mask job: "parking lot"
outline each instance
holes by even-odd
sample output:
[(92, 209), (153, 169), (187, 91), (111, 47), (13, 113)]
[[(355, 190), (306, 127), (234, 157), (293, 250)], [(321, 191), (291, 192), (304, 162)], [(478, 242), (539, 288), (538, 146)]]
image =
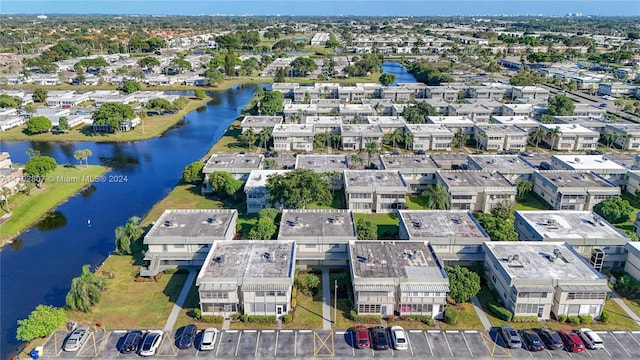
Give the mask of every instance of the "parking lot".
[[(205, 358), (240, 359), (258, 358), (263, 359), (283, 359), (332, 357), (338, 359), (360, 358), (403, 359), (417, 358), (452, 359), (528, 358), (593, 359), (640, 359), (640, 331), (609, 331), (597, 332), (604, 341), (605, 350), (586, 350), (582, 353), (570, 353), (563, 350), (532, 352), (522, 349), (508, 349), (504, 347), (502, 339), (495, 331), (457, 330), (406, 330), (410, 349), (402, 351), (389, 350), (383, 351), (375, 351), (371, 349), (358, 349), (354, 347), (353, 335), (350, 331), (292, 330), (226, 330), (219, 333), (214, 350), (202, 352), (192, 348), (179, 350), (175, 345), (174, 333), (165, 333), (155, 358), (173, 357), (183, 359)], [(45, 343), (42, 359), (86, 358), (109, 359), (136, 358), (135, 354), (122, 354), (118, 352), (126, 331), (98, 331), (92, 333), (79, 351), (70, 353), (61, 351), (64, 340), (68, 333), (59, 331)]]

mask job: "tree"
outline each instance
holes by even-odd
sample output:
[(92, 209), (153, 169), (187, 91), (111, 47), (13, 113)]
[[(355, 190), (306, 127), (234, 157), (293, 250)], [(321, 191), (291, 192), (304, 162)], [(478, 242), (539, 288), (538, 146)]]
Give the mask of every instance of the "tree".
[(36, 116), (31, 118), (26, 122), (27, 127), (27, 131), (31, 134), (37, 134), (47, 132), (51, 129), (52, 125), (51, 121), (47, 118), (43, 116)]
[(600, 215), (607, 221), (613, 224), (617, 224), (625, 222), (629, 219), (629, 213), (634, 210), (627, 200), (619, 196), (607, 199), (600, 202), (593, 207), (593, 211)]
[(196, 90), (194, 93), (194, 95), (197, 99), (202, 100), (206, 98), (206, 92), (202, 90)]
[(190, 71), (192, 68), (192, 66), (190, 62), (181, 58), (175, 58), (169, 63), (168, 68), (170, 69), (179, 72), (177, 73), (182, 73), (186, 71)]
[(92, 118), (95, 126), (108, 126), (111, 132), (115, 132), (119, 130), (122, 123), (135, 117), (135, 113), (131, 106), (127, 104), (109, 103), (105, 103), (92, 113)]
[(10, 213), (9, 196), (13, 195), (13, 191), (7, 187), (3, 186), (0, 190), (0, 194), (2, 197), (2, 203), (4, 208), (7, 213)]
[(533, 189), (533, 185), (530, 181), (524, 180), (518, 180), (516, 183), (517, 190), (517, 194), (518, 198), (522, 198), (522, 197)]
[(575, 107), (574, 103), (572, 99), (562, 94), (558, 94), (548, 100), (548, 105), (547, 114), (554, 116), (572, 116), (574, 113)]
[(167, 100), (162, 98), (154, 98), (149, 100), (145, 106), (148, 109), (152, 109), (157, 111), (160, 112), (163, 110), (168, 110), (173, 109), (173, 105)]
[(23, 341), (29, 342), (35, 339), (47, 337), (55, 331), (66, 324), (67, 320), (67, 316), (64, 309), (41, 304), (37, 306), (29, 315), (26, 319), (17, 320), (18, 326), (16, 334), (16, 340)]
[(59, 118), (58, 130), (64, 132), (68, 132), (70, 128), (68, 120), (69, 119), (65, 116), (63, 116)]
[(121, 88), (121, 90), (127, 94), (131, 94), (137, 91), (141, 90), (141, 86), (139, 82), (133, 81), (129, 80), (131, 81), (126, 81)]
[(329, 205), (332, 200), (332, 195), (330, 191), (331, 186), (324, 176), (309, 169), (296, 169), (285, 174), (275, 174), (268, 177), (266, 187), (270, 194), (269, 202), (273, 205), (280, 203), (284, 208), (293, 209), (304, 209), (310, 204), (314, 203), (320, 205)]
[(352, 154), (350, 157), (351, 162), (355, 165), (360, 165), (364, 164), (364, 158), (361, 156), (356, 154)]
[(257, 136), (254, 131), (253, 128), (249, 128), (241, 134), (239, 138), (241, 142), (245, 144), (249, 149), (249, 151), (251, 151), (255, 145), (256, 139), (257, 141)]
[(284, 83), (286, 79), (285, 80), (286, 74), (285, 69), (281, 67), (280, 67), (276, 69), (276, 73), (274, 78), (274, 82), (277, 83)]
[(11, 95), (5, 94), (0, 94), (0, 108), (17, 108), (22, 104), (22, 100), (20, 98), (9, 96)]
[(539, 143), (544, 139), (545, 135), (545, 130), (539, 127), (534, 130), (529, 136), (529, 141), (534, 143), (537, 152), (539, 145)]
[(403, 111), (402, 116), (406, 118), (407, 123), (414, 124), (421, 124), (426, 123), (426, 116), (434, 116), (438, 115), (438, 111), (432, 106), (424, 102), (419, 102), (412, 106), (407, 106)]
[(450, 203), (449, 194), (444, 186), (437, 184), (429, 187), (421, 193), (421, 196), (425, 198), (426, 200), (425, 206), (429, 209), (436, 210), (446, 210), (450, 209)]
[(384, 86), (389, 86), (394, 83), (396, 79), (396, 75), (394, 74), (383, 73), (379, 78), (379, 82)]
[(57, 168), (57, 164), (54, 158), (47, 156), (32, 156), (28, 161), (24, 169), (25, 174), (27, 174), (30, 179), (38, 185), (44, 181), (46, 175), (52, 172)]
[(214, 68), (210, 68), (206, 70), (205, 69), (204, 76), (206, 78), (209, 85), (216, 85), (224, 81), (224, 76), (218, 69)]
[(92, 155), (92, 153), (90, 149), (83, 149), (79, 150), (74, 151), (74, 158), (79, 161), (81, 166), (83, 159), (86, 163), (87, 168), (88, 166), (88, 157)]
[(185, 167), (182, 176), (182, 178), (185, 183), (196, 184), (201, 183), (204, 179), (204, 175), (202, 171), (204, 165), (202, 161), (193, 162)]
[(282, 92), (276, 91), (270, 91), (266, 92), (260, 102), (260, 112), (265, 115), (275, 115), (275, 114), (283, 111), (283, 106), (284, 96)]
[(314, 60), (309, 58), (303, 57), (299, 57), (294, 60), (290, 64), (292, 72), (296, 76), (306, 76), (310, 72), (317, 70), (318, 67)]
[(106, 285), (105, 279), (96, 275), (90, 271), (90, 265), (84, 265), (82, 268), (82, 274), (78, 277), (72, 279), (71, 287), (66, 297), (66, 306), (70, 309), (85, 312), (89, 312), (92, 306), (96, 304), (100, 301), (102, 288)]
[(378, 240), (378, 226), (374, 223), (367, 219), (359, 218), (356, 222), (356, 232), (358, 240)]
[(159, 66), (161, 65), (159, 60), (154, 57), (150, 56), (146, 56), (148, 57), (141, 58), (137, 63), (140, 67), (144, 69), (148, 69), (155, 66)]
[(271, 129), (267, 128), (263, 128), (258, 135), (258, 138), (263, 145), (263, 146), (266, 152), (267, 150), (268, 141), (271, 139), (272, 136)]
[(275, 209), (261, 209), (258, 214), (258, 222), (250, 231), (248, 235), (249, 239), (256, 240), (269, 240), (273, 238), (277, 231), (276, 220), (279, 214), (279, 211)]
[(40, 156), (40, 151), (38, 150), (34, 150), (33, 148), (29, 148), (26, 150), (26, 154), (30, 157), (36, 156)]
[(115, 230), (115, 240), (116, 252), (122, 255), (131, 255), (131, 246), (132, 242), (137, 240), (143, 235), (143, 230), (140, 226), (141, 218), (134, 216), (128, 219), (126, 224), (122, 226), (118, 226)]
[(212, 188), (213, 192), (219, 194), (217, 195), (224, 198), (229, 197), (236, 197), (244, 184), (241, 180), (235, 179), (231, 173), (223, 171), (214, 171), (209, 177), (209, 181)]
[(550, 140), (552, 144), (551, 147), (552, 148), (556, 147), (559, 140), (562, 134), (560, 127), (556, 126), (555, 128), (551, 130), (546, 133), (545, 137)]
[(40, 103), (45, 103), (47, 99), (48, 93), (47, 89), (43, 88), (36, 88), (33, 93), (33, 100)]
[(376, 154), (380, 153), (380, 147), (378, 143), (372, 141), (365, 144), (364, 150), (367, 154), (368, 158), (368, 163), (371, 163), (371, 157)]
[(313, 290), (318, 288), (321, 282), (319, 277), (315, 274), (311, 273), (306, 273), (299, 276), (296, 282), (298, 286), (299, 291), (304, 294), (309, 296), (313, 296)]
[(445, 271), (449, 280), (449, 295), (455, 302), (457, 304), (463, 303), (468, 301), (480, 291), (480, 276), (467, 268), (457, 265), (453, 267), (449, 266), (445, 266)]
[(484, 132), (477, 134), (476, 137), (475, 141), (476, 143), (476, 150), (480, 150), (479, 149), (483, 142), (483, 140), (487, 139), (488, 135)]
[(511, 204), (502, 203), (493, 208), (490, 213), (485, 213), (477, 215), (476, 218), (482, 227), (487, 233), (492, 241), (514, 241), (518, 240), (518, 236), (514, 226), (514, 214), (513, 216), (514, 209)]

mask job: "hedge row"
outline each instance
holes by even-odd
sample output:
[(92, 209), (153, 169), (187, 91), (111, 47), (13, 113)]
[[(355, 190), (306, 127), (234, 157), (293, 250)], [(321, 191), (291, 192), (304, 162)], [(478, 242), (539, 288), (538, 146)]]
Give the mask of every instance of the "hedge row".
[(381, 319), (381, 315), (358, 315), (355, 310), (351, 310), (349, 313), (349, 318), (353, 321), (365, 323), (380, 323)]
[(446, 306), (444, 311), (444, 315), (443, 319), (445, 323), (452, 325), (456, 325), (459, 317), (459, 312), (452, 306)]
[(488, 306), (488, 309), (491, 314), (499, 319), (509, 322), (511, 321), (513, 317), (513, 313), (509, 310), (499, 305), (494, 303), (490, 303)]
[[(559, 315), (558, 317), (558, 321), (564, 323), (568, 323), (576, 325), (581, 324), (590, 324), (593, 320), (592, 316), (588, 315), (573, 316)], [(606, 320), (602, 322), (606, 322)]]
[(538, 317), (536, 316), (513, 316), (512, 320), (511, 321), (515, 323), (535, 322), (539, 321)]
[(401, 318), (411, 321), (418, 321), (430, 326), (433, 326), (435, 323), (435, 321), (431, 316), (427, 315), (406, 315)]

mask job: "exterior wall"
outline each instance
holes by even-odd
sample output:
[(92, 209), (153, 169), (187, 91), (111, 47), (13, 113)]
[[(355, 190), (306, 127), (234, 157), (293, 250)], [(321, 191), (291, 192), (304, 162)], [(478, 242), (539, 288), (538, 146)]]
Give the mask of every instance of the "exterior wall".
[(234, 287), (234, 290), (216, 290), (206, 291), (199, 289), (200, 311), (201, 309), (203, 315), (219, 315), (226, 316), (240, 311), (240, 300), (238, 294), (237, 288), (235, 288), (236, 283), (231, 283), (227, 285)]
[(603, 292), (584, 292), (580, 291), (572, 292), (564, 292), (558, 289), (557, 289), (554, 295), (554, 298), (552, 311), (556, 316), (563, 315), (571, 316), (586, 315), (591, 315), (594, 319), (598, 319), (603, 310), (607, 294)]
[(243, 303), (243, 310), (244, 314), (253, 315), (274, 315), (278, 317), (285, 315), (290, 309), (291, 287), (285, 291), (281, 290), (257, 291), (242, 291)]
[(430, 316), (435, 319), (439, 319), (442, 318), (444, 307), (446, 304), (446, 293), (440, 292), (406, 292), (400, 291), (399, 298), (399, 304), (398, 308), (400, 315), (425, 315)]
[(629, 252), (627, 258), (626, 263), (624, 268), (625, 272), (626, 272), (633, 277), (638, 280), (640, 280), (640, 257), (637, 256), (631, 252)]
[(354, 297), (356, 310), (359, 315), (379, 315), (384, 316), (393, 315), (396, 310), (396, 291), (356, 291), (354, 288)]

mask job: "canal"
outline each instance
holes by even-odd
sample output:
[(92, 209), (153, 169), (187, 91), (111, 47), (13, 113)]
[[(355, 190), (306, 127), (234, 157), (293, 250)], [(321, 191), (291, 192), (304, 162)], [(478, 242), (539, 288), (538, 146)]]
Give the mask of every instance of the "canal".
[(32, 148), (40, 151), (42, 155), (54, 157), (59, 164), (77, 164), (72, 154), (79, 149), (90, 149), (93, 154), (89, 159), (89, 163), (106, 165), (114, 169), (108, 174), (126, 176), (126, 182), (95, 184), (74, 196), (58, 207), (56, 221), (36, 225), (19, 236), (14, 244), (5, 246), (0, 252), (0, 357), (6, 359), (21, 346), (15, 338), (18, 319), (25, 318), (39, 304), (62, 306), (72, 278), (79, 275), (84, 264), (90, 264), (92, 268), (100, 264), (114, 248), (114, 229), (132, 216), (143, 217), (152, 206), (168, 194), (178, 181), (186, 165), (201, 158), (220, 138), (252, 97), (255, 86), (241, 86), (233, 89), (211, 93), (213, 99), (206, 105), (190, 113), (180, 122), (160, 137), (144, 141), (125, 143), (98, 143), (0, 142), (0, 151), (10, 152), (13, 163), (25, 163), (27, 159), (26, 150)]
[(417, 81), (413, 75), (409, 73), (406, 67), (401, 64), (397, 62), (385, 62), (382, 66), (384, 73), (392, 74), (396, 76), (396, 81), (391, 85), (394, 86), (400, 83), (416, 83)]

